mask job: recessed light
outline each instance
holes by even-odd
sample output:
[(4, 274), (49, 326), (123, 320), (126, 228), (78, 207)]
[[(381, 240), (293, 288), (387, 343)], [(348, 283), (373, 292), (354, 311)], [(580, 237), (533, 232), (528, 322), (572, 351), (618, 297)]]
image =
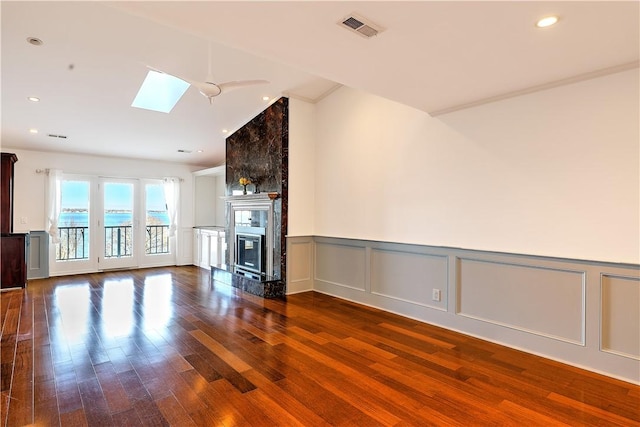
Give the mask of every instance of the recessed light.
[(266, 96), (263, 96), (262, 99), (263, 101), (267, 101), (270, 100), (270, 97)]
[(35, 37), (28, 37), (27, 40), (27, 42), (35, 46), (39, 46), (43, 44), (43, 42), (42, 40)]
[(201, 150), (197, 150), (197, 153), (202, 153), (205, 151), (203, 150), (199, 149)]
[(557, 16), (547, 16), (537, 21), (536, 26), (539, 28), (543, 28), (551, 26), (557, 23), (559, 19)]
[(37, 97), (35, 97), (31, 96), (27, 98), (29, 101), (34, 102), (38, 102), (41, 100)]
[(32, 134), (37, 134), (38, 132), (38, 130), (36, 129), (29, 129), (29, 132)]
[(226, 129), (222, 129), (222, 133), (228, 133), (228, 130)]

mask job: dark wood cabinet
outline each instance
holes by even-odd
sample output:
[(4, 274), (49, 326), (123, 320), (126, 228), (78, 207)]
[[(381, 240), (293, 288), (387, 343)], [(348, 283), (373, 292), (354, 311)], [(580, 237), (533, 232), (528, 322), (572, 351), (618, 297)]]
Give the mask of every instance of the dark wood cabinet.
[(17, 160), (17, 156), (12, 153), (1, 153), (0, 174), (1, 177), (0, 182), (0, 233), (13, 233), (13, 201), (14, 179), (14, 165)]
[(17, 161), (17, 156), (12, 153), (1, 153), (0, 176), (0, 289), (19, 287), (24, 287), (26, 284), (27, 273), (26, 262), (26, 255), (27, 235), (23, 233), (13, 233), (13, 207), (14, 185), (14, 165)]
[(0, 238), (0, 289), (20, 287), (25, 287), (27, 279), (27, 269), (25, 260), (27, 235), (20, 233), (13, 233), (9, 234), (2, 234)]

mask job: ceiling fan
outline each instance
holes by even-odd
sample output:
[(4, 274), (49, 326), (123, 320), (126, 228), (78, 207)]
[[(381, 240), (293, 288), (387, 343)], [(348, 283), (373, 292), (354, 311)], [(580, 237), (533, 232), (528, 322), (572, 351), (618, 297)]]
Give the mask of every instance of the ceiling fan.
[(209, 80), (201, 82), (188, 80), (181, 77), (178, 77), (198, 89), (200, 93), (208, 99), (210, 104), (212, 103), (214, 98), (222, 94), (235, 89), (256, 85), (265, 84), (270, 82), (266, 80), (250, 80), (232, 81), (216, 84)]
[(210, 104), (212, 104), (215, 97), (233, 90), (246, 87), (270, 83), (269, 81), (260, 79), (261, 80), (246, 80), (232, 81), (221, 83), (214, 83), (214, 80), (212, 76), (212, 48), (211, 43), (209, 43), (208, 62), (208, 70), (207, 79), (204, 81), (196, 81), (149, 67), (152, 70), (172, 76), (184, 81), (197, 89), (204, 96), (208, 99)]
[(222, 83), (217, 84), (209, 81), (197, 82), (186, 80), (184, 80), (197, 88), (200, 93), (209, 99), (209, 104), (213, 104), (213, 98), (227, 92), (249, 86), (265, 84), (270, 83), (266, 80), (240, 80)]
[(213, 103), (214, 98), (220, 95), (236, 89), (257, 85), (266, 84), (270, 83), (269, 81), (260, 79), (258, 80), (248, 80), (232, 81), (221, 83), (214, 83), (210, 71), (207, 78), (205, 81), (196, 81), (155, 68), (147, 65), (147, 68), (154, 72), (167, 75), (181, 80), (196, 88), (200, 93), (208, 99), (210, 104)]

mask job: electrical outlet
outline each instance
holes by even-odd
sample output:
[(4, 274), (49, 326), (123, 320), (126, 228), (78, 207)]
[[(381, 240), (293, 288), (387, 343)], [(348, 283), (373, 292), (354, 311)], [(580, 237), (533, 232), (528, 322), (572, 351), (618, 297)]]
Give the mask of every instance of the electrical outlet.
[(441, 291), (438, 289), (433, 289), (432, 292), (432, 300), (435, 301), (439, 302), (441, 299)]
[(24, 216), (23, 215), (20, 219), (20, 223), (23, 224), (27, 224), (28, 222), (28, 217)]

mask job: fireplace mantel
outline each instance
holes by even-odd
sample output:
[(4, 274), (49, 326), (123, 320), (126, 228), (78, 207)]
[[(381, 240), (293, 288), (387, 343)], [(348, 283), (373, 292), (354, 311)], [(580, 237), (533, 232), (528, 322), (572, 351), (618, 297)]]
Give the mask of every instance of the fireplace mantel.
[(279, 198), (280, 194), (276, 192), (268, 192), (266, 193), (254, 193), (238, 195), (227, 196), (223, 196), (222, 199), (228, 202), (242, 202), (249, 201), (247, 202), (258, 201), (265, 201), (269, 200), (272, 201)]

